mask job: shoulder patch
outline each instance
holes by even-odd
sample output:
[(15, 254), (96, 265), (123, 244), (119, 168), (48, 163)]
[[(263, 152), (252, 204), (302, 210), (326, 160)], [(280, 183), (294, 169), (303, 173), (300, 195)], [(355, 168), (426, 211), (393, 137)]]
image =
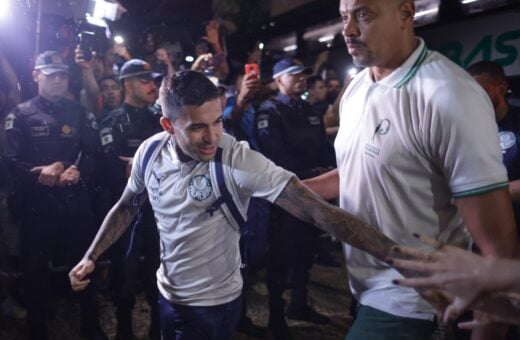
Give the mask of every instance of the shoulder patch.
[(97, 120), (95, 116), (92, 112), (87, 112), (86, 115), (86, 117), (89, 123), (89, 126), (94, 129), (97, 130), (98, 128)]
[(14, 113), (10, 113), (6, 116), (5, 121), (5, 127), (4, 127), (6, 131), (14, 128), (14, 121), (16, 117)]

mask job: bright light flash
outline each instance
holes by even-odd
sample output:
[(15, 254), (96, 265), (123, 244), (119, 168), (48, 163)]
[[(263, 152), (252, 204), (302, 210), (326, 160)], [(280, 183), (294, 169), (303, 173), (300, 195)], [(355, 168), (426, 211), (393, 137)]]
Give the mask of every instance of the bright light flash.
[(114, 37), (114, 41), (118, 44), (123, 44), (124, 42), (124, 38), (122, 36), (118, 35), (117, 35)]
[(194, 57), (189, 55), (185, 57), (185, 61), (190, 63), (194, 61)]
[(463, 4), (467, 4), (478, 1), (479, 0), (463, 0), (462, 3)]
[(318, 41), (322, 43), (327, 42), (334, 40), (334, 35), (326, 35), (328, 36), (323, 36), (318, 39)]
[(430, 9), (417, 12), (415, 14), (414, 18), (416, 19), (420, 17), (433, 14), (437, 14), (439, 10), (439, 9), (437, 6), (436, 8), (432, 8)]
[(4, 19), (6, 17), (9, 10), (8, 3), (8, 1), (2, 1), (2, 3), (0, 5), (0, 20)]
[(349, 76), (354, 77), (358, 72), (357, 68), (353, 67), (348, 70), (348, 74)]
[(262, 50), (264, 49), (264, 43), (260, 42), (262, 43), (259, 43), (259, 49)]
[(293, 44), (294, 45), (290, 45), (283, 48), (284, 51), (286, 52), (293, 51), (297, 49), (297, 45)]

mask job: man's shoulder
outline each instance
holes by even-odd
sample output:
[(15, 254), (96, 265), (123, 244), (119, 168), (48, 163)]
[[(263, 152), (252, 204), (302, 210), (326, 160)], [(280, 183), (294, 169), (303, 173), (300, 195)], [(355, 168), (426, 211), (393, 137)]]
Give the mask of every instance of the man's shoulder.
[(13, 116), (27, 116), (35, 114), (39, 111), (38, 110), (35, 104), (35, 99), (37, 98), (33, 98), (17, 105), (11, 112), (8, 116), (10, 115)]
[(264, 112), (265, 110), (265, 113), (273, 112), (273, 113), (278, 111), (278, 105), (280, 104), (276, 99), (272, 98), (270, 98), (261, 103), (259, 107), (258, 112)]
[(112, 110), (105, 113), (100, 119), (100, 126), (104, 128), (111, 127), (113, 127), (121, 118), (124, 114), (124, 110), (122, 108), (119, 108)]

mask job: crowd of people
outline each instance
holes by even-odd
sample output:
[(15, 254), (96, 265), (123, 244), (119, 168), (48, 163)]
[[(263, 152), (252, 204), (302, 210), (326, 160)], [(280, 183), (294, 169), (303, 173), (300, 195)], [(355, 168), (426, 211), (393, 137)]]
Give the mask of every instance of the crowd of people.
[[(18, 78), (6, 58), (0, 55), (0, 111), (1, 117), (0, 212), (3, 271), (22, 271), (20, 290), (9, 280), (2, 280), (2, 297), (18, 317), (26, 318), (31, 339), (47, 339), (48, 304), (51, 297), (50, 264), (61, 262), (68, 268), (71, 287), (82, 309), (81, 335), (88, 339), (107, 339), (98, 319), (96, 284), (99, 260), (109, 260), (110, 282), (117, 323), (116, 339), (132, 339), (132, 314), (138, 284), (143, 286), (150, 309), (150, 339), (229, 339), (237, 329), (258, 338), (268, 335), (248, 319), (246, 295), (250, 273), (265, 263), (269, 305), (268, 330), (275, 339), (293, 339), (286, 318), (326, 325), (331, 320), (313, 309), (306, 296), (310, 269), (316, 261), (338, 266), (320, 244), (324, 232), (342, 240), (355, 318), (345, 339), (429, 339), (449, 321), (472, 309), (473, 321), (461, 321), (460, 327), (473, 329), (472, 339), (504, 339), (516, 332), (505, 325), (520, 323), (516, 252), (520, 167), (519, 110), (507, 103), (508, 83), (501, 65), (482, 60), (464, 70), (437, 52), (430, 51), (413, 30), (415, 6), (412, 0), (341, 0), (339, 7), (347, 50), (361, 73), (343, 80), (325, 66), (328, 53), (321, 54), (312, 68), (289, 56), (278, 59), (271, 70), (260, 69), (260, 51), (252, 51), (246, 63), (257, 67), (233, 66), (213, 20), (206, 27), (206, 35), (196, 42), (196, 59), (189, 70), (179, 63), (170, 43), (159, 43), (151, 32), (143, 41), (143, 54), (136, 59), (122, 43), (91, 54), (77, 45), (72, 65), (57, 51), (45, 51), (36, 57), (32, 75), (39, 94), (22, 104)], [(291, 288), (291, 298), (287, 308), (282, 293)], [(70, 84), (80, 84), (75, 92)]]

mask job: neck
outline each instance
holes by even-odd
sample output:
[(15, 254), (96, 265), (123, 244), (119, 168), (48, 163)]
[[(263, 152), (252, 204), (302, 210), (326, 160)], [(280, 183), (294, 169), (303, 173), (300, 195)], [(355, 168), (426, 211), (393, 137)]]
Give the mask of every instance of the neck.
[(132, 97), (126, 97), (125, 100), (125, 104), (138, 108), (146, 108), (149, 104), (147, 103)]
[(385, 78), (402, 65), (410, 56), (415, 50), (419, 44), (419, 40), (413, 35), (411, 37), (403, 42), (403, 47), (395, 49), (396, 54), (380, 65), (370, 67), (372, 75), (374, 81), (377, 82)]
[(187, 155), (181, 150), (179, 146), (176, 142), (172, 136), (172, 142), (173, 142), (175, 146), (175, 150), (177, 154), (178, 158), (182, 163), (186, 163), (193, 160), (192, 158)]
[(43, 95), (40, 92), (39, 96), (52, 103), (56, 103), (62, 99), (64, 97), (51, 97)]
[(506, 116), (509, 110), (509, 108), (508, 104), (506, 100), (503, 100), (500, 105), (495, 108), (495, 114), (497, 123), (498, 122), (502, 121)]

